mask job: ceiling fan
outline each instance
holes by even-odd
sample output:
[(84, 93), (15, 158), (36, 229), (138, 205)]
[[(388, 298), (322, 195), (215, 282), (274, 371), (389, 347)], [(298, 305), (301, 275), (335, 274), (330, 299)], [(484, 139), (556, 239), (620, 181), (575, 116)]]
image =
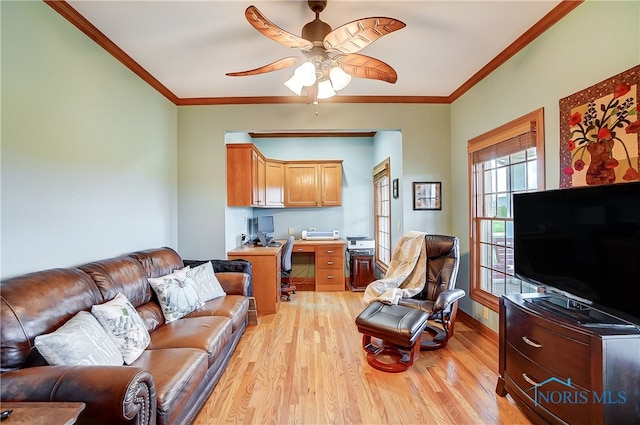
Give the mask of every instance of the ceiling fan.
[(397, 73), (391, 66), (380, 60), (357, 53), (381, 37), (405, 27), (404, 23), (396, 19), (387, 17), (372, 17), (355, 20), (333, 30), (328, 24), (320, 20), (319, 15), (325, 9), (327, 1), (309, 1), (308, 6), (315, 14), (315, 19), (303, 26), (301, 37), (285, 31), (270, 21), (254, 6), (249, 6), (245, 12), (245, 17), (254, 28), (267, 37), (285, 46), (301, 50), (304, 57), (289, 56), (255, 69), (244, 71), (227, 73), (226, 76), (250, 76), (275, 71), (298, 65), (293, 76), (284, 84), (298, 95), (302, 95), (303, 89), (312, 102), (317, 103), (318, 99), (329, 98), (348, 85), (352, 77), (372, 79), (393, 83), (397, 82)]

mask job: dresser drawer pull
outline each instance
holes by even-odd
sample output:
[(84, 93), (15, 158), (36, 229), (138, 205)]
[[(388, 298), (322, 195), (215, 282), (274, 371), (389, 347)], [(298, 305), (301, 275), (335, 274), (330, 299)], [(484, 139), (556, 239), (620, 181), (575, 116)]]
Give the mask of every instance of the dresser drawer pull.
[(533, 386), (537, 386), (540, 384), (534, 380), (527, 375), (526, 373), (522, 373), (522, 376), (524, 380)]
[(537, 343), (530, 339), (525, 336), (522, 336), (522, 340), (527, 344), (533, 347), (538, 348), (542, 348), (542, 344)]
[(327, 261), (327, 265), (332, 265), (335, 263), (332, 261)]
[(327, 279), (332, 279), (335, 277), (333, 275), (329, 275), (328, 274)]
[(304, 248), (297, 248), (297, 251), (300, 252), (304, 251)]
[(326, 252), (330, 254), (334, 252), (333, 250), (327, 250)]

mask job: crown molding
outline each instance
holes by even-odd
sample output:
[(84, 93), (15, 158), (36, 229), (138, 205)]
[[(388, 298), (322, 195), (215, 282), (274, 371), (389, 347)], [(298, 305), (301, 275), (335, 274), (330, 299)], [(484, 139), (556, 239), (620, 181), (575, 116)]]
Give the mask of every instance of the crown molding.
[[(64, 0), (42, 0), (105, 50), (160, 93), (177, 106), (228, 105), (309, 103), (308, 98), (303, 96), (221, 97), (191, 98), (179, 98), (146, 70)], [(430, 104), (449, 104), (456, 100), (565, 16), (585, 0), (564, 0), (553, 9), (539, 21), (457, 89), (450, 96), (336, 96), (330, 99), (324, 99), (321, 103), (372, 103), (383, 104), (387, 103)]]

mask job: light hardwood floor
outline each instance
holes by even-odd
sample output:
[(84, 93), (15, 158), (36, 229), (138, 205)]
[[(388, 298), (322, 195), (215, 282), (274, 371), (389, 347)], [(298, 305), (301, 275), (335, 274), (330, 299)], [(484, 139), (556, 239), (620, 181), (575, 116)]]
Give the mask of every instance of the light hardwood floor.
[(248, 327), (221, 379), (195, 421), (195, 425), (231, 423), (242, 424), (531, 424), (510, 397), (502, 398), (495, 394), (497, 376), (498, 348), (495, 343), (460, 321), (456, 325), (455, 334), (445, 349), (421, 352), (418, 360), (407, 371), (400, 373), (386, 373), (374, 369), (367, 364), (361, 344), (362, 334), (358, 333), (354, 320), (363, 308), (362, 293), (347, 292), (327, 293), (298, 291), (289, 302), (281, 302), (278, 313), (260, 317), (258, 325)]

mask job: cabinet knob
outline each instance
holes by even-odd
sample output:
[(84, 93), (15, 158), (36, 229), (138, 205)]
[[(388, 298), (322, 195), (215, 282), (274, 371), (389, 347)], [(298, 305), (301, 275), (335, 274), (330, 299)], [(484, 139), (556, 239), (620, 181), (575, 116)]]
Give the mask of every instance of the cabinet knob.
[(542, 344), (540, 344), (530, 339), (525, 336), (522, 336), (522, 340), (527, 344), (535, 348), (542, 348)]

